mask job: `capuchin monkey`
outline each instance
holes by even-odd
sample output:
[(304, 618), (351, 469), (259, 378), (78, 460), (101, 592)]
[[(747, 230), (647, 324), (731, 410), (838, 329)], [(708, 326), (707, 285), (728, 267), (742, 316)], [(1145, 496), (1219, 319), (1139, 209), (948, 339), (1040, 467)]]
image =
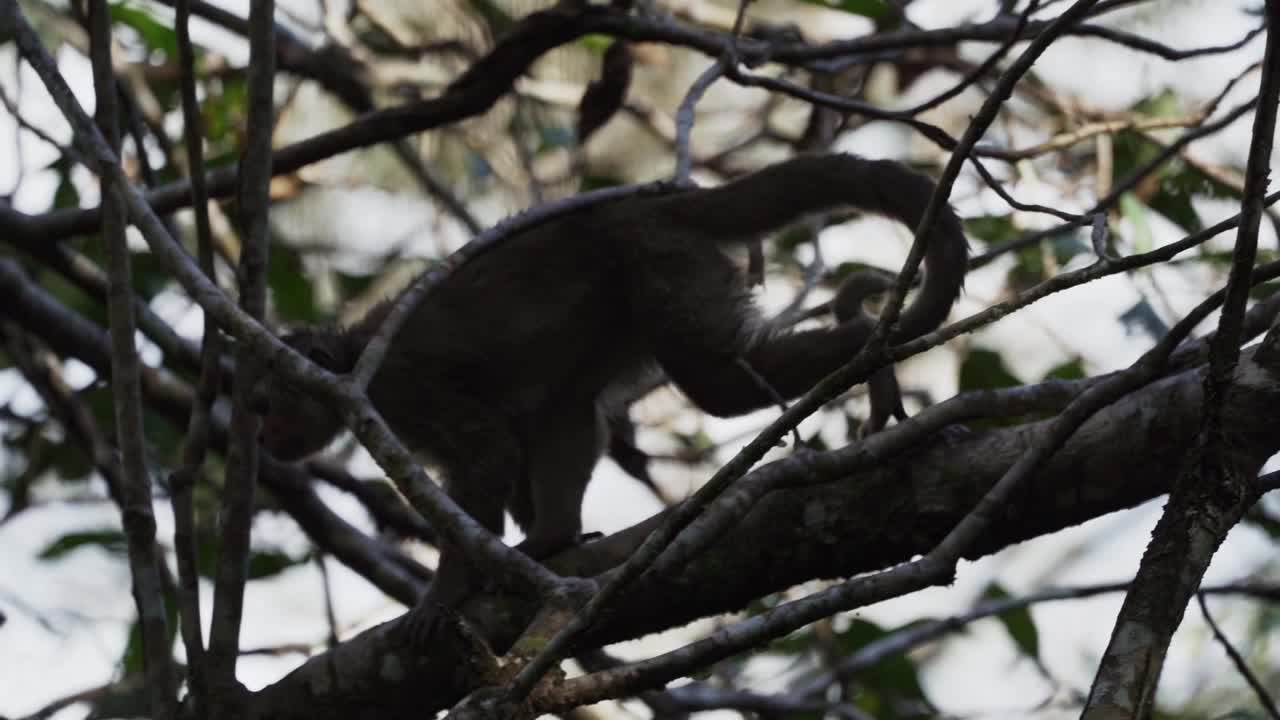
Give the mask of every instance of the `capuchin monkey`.
[[(505, 507), (528, 536), (519, 549), (539, 560), (579, 541), (580, 509), (591, 472), (607, 441), (604, 419), (632, 389), (661, 369), (696, 406), (716, 416), (737, 416), (798, 395), (851, 359), (868, 340), (873, 325), (861, 312), (862, 289), (848, 283), (833, 327), (790, 332), (772, 332), (753, 304), (744, 273), (723, 248), (748, 243), (812, 213), (848, 207), (885, 215), (915, 229), (935, 187), (932, 180), (895, 162), (834, 154), (798, 156), (717, 187), (625, 198), (559, 216), (525, 230), (456, 269), (410, 314), (369, 387), (369, 398), (402, 441), (442, 465), (449, 495), (487, 529), (501, 535)], [(263, 414), (261, 445), (280, 460), (296, 460), (322, 449), (342, 428), (340, 417), (325, 404), (268, 373), (256, 384), (255, 408)], [(912, 303), (904, 309), (891, 340), (898, 344), (938, 328), (961, 291), (969, 251), (958, 217), (946, 206), (927, 235), (924, 282)], [(297, 350), (333, 373), (349, 372), (391, 307), (387, 302), (347, 329), (301, 329), (283, 338)], [(446, 546), (433, 592), (435, 601), (455, 606), (479, 581), (460, 552)], [(901, 412), (894, 384), (892, 400), (879, 399), (878, 418)]]

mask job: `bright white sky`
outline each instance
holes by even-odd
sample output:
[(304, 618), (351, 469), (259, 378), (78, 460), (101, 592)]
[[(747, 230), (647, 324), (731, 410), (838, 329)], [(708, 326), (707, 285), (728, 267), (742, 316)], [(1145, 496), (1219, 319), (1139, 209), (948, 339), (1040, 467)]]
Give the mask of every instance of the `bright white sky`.
[[(21, 716), (64, 694), (112, 680), (133, 613), (125, 561), (88, 547), (50, 564), (34, 558), (43, 547), (69, 530), (118, 526), (118, 515), (110, 505), (53, 504), (23, 513), (0, 528), (0, 605), (9, 620), (0, 630), (0, 715)], [(973, 344), (1000, 349), (1012, 371), (1028, 381), (1076, 354), (1096, 373), (1125, 366), (1149, 345), (1149, 338), (1127, 334), (1115, 319), (1143, 296), (1158, 292), (1174, 311), (1185, 311), (1204, 296), (1204, 278), (1164, 269), (1145, 275), (1115, 278), (1052, 297), (974, 337)], [(1132, 575), (1163, 502), (1157, 502), (1020, 546), (961, 568), (957, 583), (862, 611), (859, 615), (890, 626), (924, 616), (943, 616), (962, 611), (995, 578), (1013, 593), (1042, 586), (1122, 580)], [(1119, 110), (1166, 87), (1193, 103), (1215, 94), (1225, 80), (1261, 55), (1261, 38), (1235, 54), (1168, 64), (1099, 40), (1070, 38), (1055, 44), (1034, 69), (1041, 80), (1088, 108)], [(931, 698), (951, 713), (1020, 718), (1053, 692), (1031, 663), (1020, 657), (997, 623), (978, 624), (956, 642), (945, 642), (924, 676)], [(323, 641), (324, 620), (319, 573), (311, 564), (249, 587), (243, 636), (248, 647)], [(1067, 688), (1086, 689), (1122, 598), (1115, 596), (1035, 607), (1044, 663)], [(1110, 16), (1110, 22), (1181, 48), (1233, 43), (1257, 21), (1239, 10), (1248, 3), (1205, 0), (1154, 3)], [(1200, 690), (1241, 685), (1192, 608), (1170, 655), (1161, 692), (1167, 702), (1181, 703)], [(40, 169), (54, 157), (52, 151), (24, 133), (19, 165), (12, 119), (0, 113), (0, 192), (9, 192), (22, 174), (16, 205), (29, 212), (45, 210), (56, 178)], [(587, 528), (609, 532), (632, 524), (660, 509), (654, 499), (605, 461), (587, 495)], [(346, 633), (395, 616), (401, 609), (338, 563), (329, 563), (339, 621)], [(391, 239), (418, 232), (432, 216), (428, 206), (383, 194), (367, 193), (358, 196), (359, 214), (343, 207), (321, 221), (341, 229), (344, 218), (378, 216)], [(1267, 567), (1275, 546), (1259, 533), (1246, 529), (1232, 533), (1209, 572), (1208, 583), (1236, 580)], [(911, 18), (926, 28), (988, 17), (995, 3), (979, 0), (919, 0), (911, 6)], [(1240, 166), (1248, 150), (1248, 120), (1193, 146), (1196, 156), (1205, 162)], [(64, 141), (70, 134), (29, 70), (22, 73), (20, 103), (25, 116)], [(904, 371), (942, 397), (954, 391), (956, 358), (944, 349), (912, 362)], [(830, 262), (856, 257), (892, 266), (905, 254), (905, 245), (864, 248), (843, 241), (855, 228), (829, 230), (823, 241)], [(841, 148), (872, 155), (902, 155), (910, 150), (901, 131), (878, 124), (841, 140)], [(995, 264), (971, 276), (958, 314), (967, 314), (996, 299), (1008, 267)], [(254, 543), (303, 553), (306, 541), (287, 517), (263, 517), (254, 528)], [(241, 679), (254, 688), (276, 680), (303, 659), (297, 656), (245, 658), (241, 663)], [(1024, 178), (1009, 188), (1021, 199), (1071, 208), (1089, 197), (1062, 198), (1052, 182)], [(89, 66), (75, 52), (63, 51), (58, 59), (83, 103), (92, 104)], [(1228, 634), (1245, 638), (1252, 608), (1218, 599), (1211, 603)], [(1005, 210), (997, 198), (959, 185), (954, 198), (962, 215)], [(190, 333), (199, 329), (199, 313), (172, 296), (160, 296), (155, 308)], [(0, 397), (22, 412), (38, 402), (31, 393), (17, 391), (14, 373), (0, 370)], [(713, 437), (727, 438), (759, 426), (762, 415), (705, 424)], [(354, 500), (321, 486), (320, 490), (336, 509), (360, 527), (368, 526)], [(206, 29), (202, 37), (238, 63), (248, 54), (236, 38)], [(678, 493), (705, 477), (659, 468), (661, 481)], [(0, 82), (15, 96), (13, 47), (0, 47)], [(1148, 222), (1154, 244), (1180, 238), (1178, 228), (1156, 217)], [(1204, 201), (1197, 206), (1207, 223), (1236, 212), (1230, 203)], [(779, 669), (764, 662), (752, 669), (762, 691), (778, 678)], [(160, 538), (172, 537), (169, 507), (157, 504)], [(630, 647), (629, 652), (653, 652), (688, 632)], [(1256, 92), (1256, 74), (1224, 105), (1229, 106)], [(17, 473), (19, 459), (0, 456), (0, 472)], [(305, 206), (306, 214), (321, 213), (329, 196)], [(310, 0), (282, 3), (310, 16)], [(662, 414), (669, 408), (660, 399), (640, 412)], [(87, 176), (79, 189), (87, 202), (96, 196)], [(248, 2), (229, 0), (218, 3), (245, 14)], [(1263, 247), (1275, 247), (1271, 227), (1263, 223)], [(990, 51), (988, 44), (965, 47), (975, 57)], [(926, 96), (937, 90), (926, 82), (915, 91)], [(56, 717), (81, 717), (74, 709)], [(1040, 218), (1018, 218), (1029, 226)]]

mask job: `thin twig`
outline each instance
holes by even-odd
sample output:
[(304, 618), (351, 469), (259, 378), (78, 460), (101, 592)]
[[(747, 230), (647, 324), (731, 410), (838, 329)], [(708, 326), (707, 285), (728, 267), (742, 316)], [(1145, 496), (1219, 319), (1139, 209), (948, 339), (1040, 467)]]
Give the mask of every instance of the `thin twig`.
[[(237, 349), (237, 365), (233, 386), (226, 472), (219, 523), (219, 547), (207, 663), (211, 713), (226, 715), (238, 711), (236, 672), (258, 471), (258, 418), (250, 409), (252, 385), (255, 380), (254, 352), (244, 344)], [(241, 155), (238, 201), (244, 238), (238, 275), (241, 305), (248, 317), (260, 322), (265, 313), (266, 269), (269, 247), (269, 188), (272, 156), (271, 151), (275, 112), (273, 94), (275, 74), (274, 0), (258, 0), (251, 5), (249, 24), (250, 57), (247, 86), (247, 133)]]
[[(196, 717), (202, 717), (209, 707), (198, 583), (196, 533), (193, 500), (194, 487), (201, 473), (209, 442), (210, 414), (220, 386), (221, 333), (209, 315), (205, 312), (201, 356), (201, 373), (184, 441), (181, 468), (171, 476), (173, 509), (175, 523), (174, 540), (179, 576), (179, 601), (182, 635), (186, 652), (190, 688)], [(181, 72), (181, 89), (184, 136), (196, 229), (198, 259), (202, 271), (212, 281), (216, 279), (203, 154), (203, 126), (196, 93), (194, 54), (189, 31), (190, 0), (177, 0), (175, 25)]]
[(1196, 598), (1203, 617), (1215, 638), (1223, 648), (1236, 669), (1253, 690), (1263, 708), (1273, 720), (1280, 720), (1280, 708), (1262, 683), (1249, 667), (1247, 662), (1222, 631), (1208, 610), (1205, 598), (1205, 591), (1196, 592)]

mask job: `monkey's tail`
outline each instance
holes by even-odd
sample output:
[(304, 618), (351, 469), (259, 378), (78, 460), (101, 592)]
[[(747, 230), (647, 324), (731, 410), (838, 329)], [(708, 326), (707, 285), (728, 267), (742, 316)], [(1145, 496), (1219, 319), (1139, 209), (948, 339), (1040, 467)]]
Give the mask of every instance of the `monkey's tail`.
[[(658, 200), (656, 211), (671, 219), (675, 225), (694, 228), (723, 242), (748, 241), (814, 213), (848, 206), (896, 219), (915, 231), (935, 188), (934, 180), (895, 161), (867, 159), (847, 154), (802, 155), (767, 167), (723, 185), (670, 196)], [(949, 204), (944, 206), (926, 238), (925, 273), (922, 287), (915, 300), (903, 312), (893, 337), (896, 342), (905, 342), (941, 326), (962, 289), (968, 258), (968, 245), (959, 219)]]

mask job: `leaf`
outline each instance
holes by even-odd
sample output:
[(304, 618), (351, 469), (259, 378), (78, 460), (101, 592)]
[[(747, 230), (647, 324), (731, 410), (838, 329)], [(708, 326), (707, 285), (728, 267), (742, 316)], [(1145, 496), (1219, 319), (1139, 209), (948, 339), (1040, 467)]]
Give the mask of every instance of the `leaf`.
[(208, 167), (236, 160), (236, 131), (244, 117), (247, 107), (247, 83), (244, 77), (226, 77), (215, 83), (206, 84), (207, 95), (200, 104), (200, 108), (206, 139), (210, 146), (206, 154)]
[(109, 13), (113, 20), (136, 31), (147, 48), (165, 53), (167, 59), (178, 58), (176, 33), (171, 26), (161, 23), (148, 13), (125, 2), (110, 3)]
[(1181, 104), (1177, 95), (1167, 88), (1156, 94), (1141, 100), (1134, 104), (1133, 111), (1137, 114), (1149, 117), (1173, 117), (1179, 113)]
[(889, 14), (891, 7), (883, 0), (800, 0), (806, 3), (836, 9), (841, 11), (866, 17), (874, 20), (878, 20)]
[(87, 479), (92, 474), (94, 467), (87, 456), (80, 448), (69, 442), (52, 443), (47, 449), (48, 459), (52, 465), (59, 480), (66, 481), (79, 481)]
[(312, 556), (308, 553), (298, 558), (294, 558), (283, 552), (273, 550), (269, 551), (251, 551), (248, 566), (248, 579), (253, 580), (267, 578), (278, 574), (291, 567), (308, 562)]
[(1010, 241), (1017, 238), (1020, 233), (1017, 227), (1013, 224), (1011, 215), (987, 215), (967, 218), (963, 222), (966, 233), (987, 243), (994, 244)]
[(1014, 256), (1015, 263), (1008, 272), (1008, 281), (1012, 289), (1016, 291), (1023, 291), (1042, 282), (1047, 279), (1043, 247), (1037, 244), (1019, 249)]
[(608, 49), (615, 43), (613, 36), (597, 33), (589, 33), (578, 39), (577, 43), (594, 54), (603, 56)]
[(1280, 291), (1280, 282), (1274, 281), (1259, 284), (1251, 288), (1250, 293), (1251, 298), (1257, 300), (1263, 300)]
[[(1167, 161), (1153, 173), (1145, 178), (1121, 198), (1121, 211), (1127, 217), (1133, 217), (1140, 209), (1151, 208), (1189, 232), (1195, 232), (1203, 229), (1203, 224), (1192, 203), (1193, 197), (1198, 196), (1235, 199), (1240, 197), (1238, 190), (1207, 175), (1176, 156)], [(1113, 145), (1115, 151), (1113, 182), (1123, 181), (1161, 152), (1161, 147), (1143, 134), (1131, 130), (1116, 133)], [(1137, 197), (1129, 198), (1130, 193)], [(1163, 112), (1154, 114), (1168, 115)]]
[(492, 0), (471, 0), (470, 4), (476, 14), (486, 22), (493, 36), (502, 36), (516, 24), (516, 19), (504, 9), (505, 3), (500, 4)]
[(53, 209), (79, 208), (80, 204), (79, 193), (71, 179), (70, 170), (72, 162), (65, 156), (51, 164), (50, 168), (56, 170), (59, 181), (53, 197)]
[[(1023, 653), (1039, 662), (1039, 641), (1037, 629), (1028, 606), (1022, 607), (1007, 611), (995, 616), (1003, 625), (1015, 644)], [(982, 596), (983, 600), (997, 601), (1010, 599), (1011, 595), (996, 583), (991, 583), (984, 592)]]
[(81, 547), (91, 545), (99, 546), (110, 553), (123, 555), (127, 549), (127, 541), (122, 531), (117, 529), (102, 529), (98, 530), (79, 531), (65, 534), (47, 546), (39, 553), (38, 558), (42, 560), (50, 560), (60, 558)]
[(136, 252), (130, 254), (133, 285), (134, 289), (145, 299), (150, 300), (169, 285), (169, 274), (155, 256), (149, 252)]
[(999, 353), (991, 350), (976, 348), (969, 351), (961, 367), (960, 374), (960, 387), (962, 391), (1020, 386), (1024, 383), (1007, 368)]
[(1085, 378), (1087, 376), (1085, 372), (1081, 358), (1077, 357), (1069, 361), (1056, 366), (1046, 373), (1043, 380), (1077, 380)]
[[(932, 707), (920, 684), (918, 669), (908, 656), (901, 654), (886, 656), (874, 665), (859, 672), (853, 679), (859, 686), (857, 705), (876, 717), (892, 718), (901, 716), (897, 710), (906, 700)], [(855, 619), (847, 630), (837, 635), (838, 643), (842, 655), (848, 655), (891, 633), (868, 621)]]
[[(1280, 520), (1272, 517), (1264, 513), (1252, 513), (1242, 518), (1241, 523), (1255, 527), (1264, 532), (1273, 540), (1280, 540)], [(1276, 618), (1280, 618), (1280, 613), (1278, 613)]]
[(315, 305), (313, 289), (302, 266), (301, 257), (296, 250), (280, 243), (272, 243), (270, 249), (270, 257), (267, 280), (276, 307), (282, 319), (289, 321), (311, 322), (319, 319), (319, 313)]
[(1138, 253), (1147, 252), (1152, 249), (1153, 245), (1152, 235), (1147, 216), (1147, 208), (1135, 194), (1130, 192), (1122, 194), (1119, 204), (1122, 216), (1131, 221), (1134, 229), (1133, 246)]
[[(256, 580), (272, 577), (289, 568), (307, 562), (311, 559), (311, 553), (305, 553), (300, 557), (296, 558), (277, 550), (255, 550), (250, 552), (248, 564), (248, 580)], [(215, 578), (218, 548), (217, 539), (204, 534), (197, 543), (197, 570), (200, 575), (209, 579)]]

